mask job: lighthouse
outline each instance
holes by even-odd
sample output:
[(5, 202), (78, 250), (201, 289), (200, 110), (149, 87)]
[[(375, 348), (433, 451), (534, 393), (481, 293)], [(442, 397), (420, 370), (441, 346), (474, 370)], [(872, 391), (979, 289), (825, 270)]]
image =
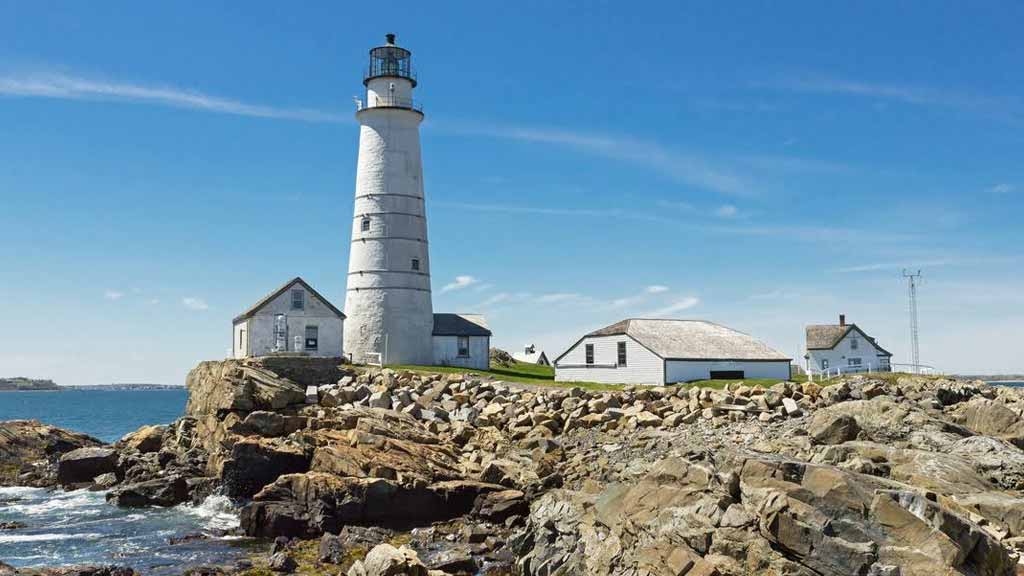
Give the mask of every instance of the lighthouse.
[(370, 49), (368, 67), (364, 75), (365, 96), (357, 105), (356, 117), (360, 125), (359, 146), (345, 311), (344, 336), (345, 352), (357, 363), (373, 362), (428, 365), (433, 363), (432, 338), (434, 327), (419, 129), (424, 114), (412, 95), (417, 82), (411, 63), (411, 52), (396, 45), (394, 34), (387, 34), (386, 44)]

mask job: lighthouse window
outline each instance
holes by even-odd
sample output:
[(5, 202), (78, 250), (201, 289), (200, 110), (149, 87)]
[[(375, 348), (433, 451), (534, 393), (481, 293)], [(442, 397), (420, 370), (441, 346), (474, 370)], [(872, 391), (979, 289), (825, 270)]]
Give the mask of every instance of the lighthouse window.
[(420, 260), (414, 257), (411, 261), (411, 266), (412, 270), (417, 271), (421, 270), (420, 269)]
[(361, 223), (361, 230), (362, 232), (366, 232), (370, 230), (370, 219), (368, 218), (364, 218)]

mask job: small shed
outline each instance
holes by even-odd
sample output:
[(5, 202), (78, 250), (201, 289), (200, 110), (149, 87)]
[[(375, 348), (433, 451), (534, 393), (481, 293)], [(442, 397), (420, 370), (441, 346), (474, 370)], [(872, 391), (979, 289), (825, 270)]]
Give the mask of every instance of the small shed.
[(233, 320), (232, 357), (239, 358), (289, 352), (321, 357), (341, 357), (343, 353), (343, 336), (344, 314), (300, 277), (296, 277), (263, 298)]
[(790, 379), (790, 359), (750, 335), (710, 322), (698, 320), (652, 319), (627, 319), (586, 334), (555, 360), (555, 380), (560, 381), (587, 381), (618, 384), (650, 384), (659, 385), (708, 379)]
[(491, 332), (483, 315), (475, 314), (448, 313), (437, 313), (433, 315), (434, 320), (432, 341), (434, 366), (455, 366), (483, 370), (489, 369), (489, 353)]
[(546, 354), (543, 350), (538, 350), (534, 344), (529, 345), (524, 347), (524, 351), (513, 354), (513, 359), (519, 362), (546, 366), (550, 366), (551, 364)]

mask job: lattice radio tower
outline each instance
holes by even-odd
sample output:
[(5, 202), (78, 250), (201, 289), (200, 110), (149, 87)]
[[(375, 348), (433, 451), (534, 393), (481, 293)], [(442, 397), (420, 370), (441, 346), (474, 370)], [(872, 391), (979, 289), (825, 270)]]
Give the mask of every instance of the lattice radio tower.
[(903, 277), (907, 279), (908, 285), (908, 291), (911, 340), (911, 347), (913, 371), (916, 373), (920, 373), (919, 338), (919, 332), (917, 302), (917, 285), (922, 276), (920, 269), (915, 273), (910, 273), (906, 270), (903, 270)]

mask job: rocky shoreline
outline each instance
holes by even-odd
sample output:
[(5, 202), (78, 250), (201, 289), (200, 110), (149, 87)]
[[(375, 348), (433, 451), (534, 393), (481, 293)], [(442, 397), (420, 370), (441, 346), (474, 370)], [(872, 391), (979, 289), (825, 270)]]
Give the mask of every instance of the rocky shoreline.
[[(827, 385), (780, 383), (770, 388), (735, 386), (728, 390), (669, 387), (600, 392), (489, 382), (463, 376), (358, 369), (325, 359), (276, 357), (201, 363), (189, 374), (186, 415), (170, 426), (144, 427), (112, 445), (28, 421), (0, 423), (0, 484), (106, 489), (109, 502), (126, 507), (171, 506), (223, 492), (241, 504), (241, 532), (267, 541), (270, 551), (238, 565), (194, 569), (191, 573), (401, 574), (636, 575), (1003, 575), (1023, 574), (1024, 526), (1024, 390), (967, 381), (919, 377), (850, 378)], [(316, 403), (307, 403), (307, 386), (317, 386)]]

